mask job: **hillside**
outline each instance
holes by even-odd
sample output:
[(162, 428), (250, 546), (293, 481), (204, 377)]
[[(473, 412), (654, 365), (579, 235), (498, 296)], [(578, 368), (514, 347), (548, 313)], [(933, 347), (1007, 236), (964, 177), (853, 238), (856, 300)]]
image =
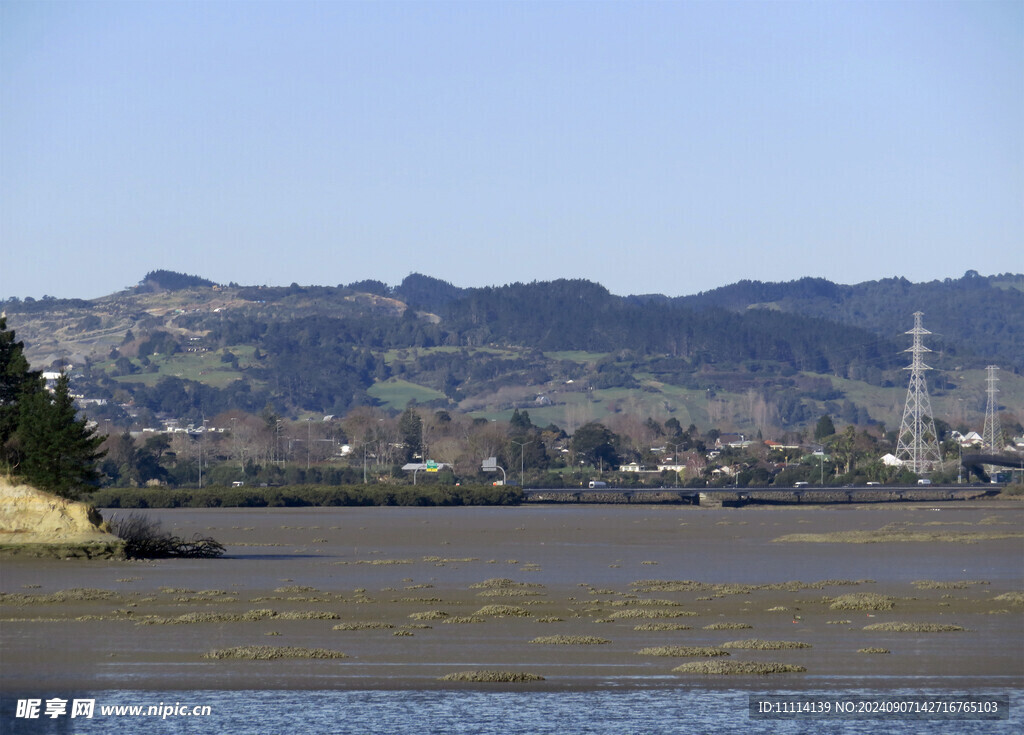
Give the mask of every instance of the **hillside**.
[(881, 336), (892, 336), (913, 327), (912, 312), (921, 311), (925, 313), (925, 325), (935, 336), (929, 340), (931, 348), (968, 363), (986, 360), (1018, 372), (1024, 367), (1024, 322), (1020, 318), (1024, 305), (1024, 276), (1015, 273), (983, 277), (975, 271), (969, 271), (961, 278), (915, 284), (900, 278), (843, 286), (820, 279), (807, 278), (787, 283), (766, 283), (746, 281), (693, 296), (677, 299), (676, 303), (698, 309), (718, 307), (737, 312), (754, 309), (767, 309), (814, 317), (865, 329)]
[(570, 431), (587, 421), (614, 415), (678, 419), (681, 424), (750, 431), (807, 428), (825, 411), (845, 422), (898, 424), (906, 387), (904, 370), (913, 310), (925, 310), (925, 326), (935, 333), (926, 343), (938, 352), (929, 362), (938, 370), (929, 376), (937, 416), (973, 426), (984, 411), (984, 365), (1001, 365), (1000, 396), (1006, 406), (1022, 405), (1024, 295), (1021, 276), (977, 276), (924, 285), (893, 279), (846, 287), (810, 278), (785, 284), (743, 283), (690, 297), (614, 296), (597, 283), (573, 280), (463, 289), (427, 276), (411, 275), (394, 289), (374, 280), (336, 286), (251, 287), (215, 284), (199, 277), (155, 270), (134, 288), (94, 300), (9, 300), (1, 304), (35, 368), (52, 369), (71, 364), (74, 390), (91, 401), (89, 416), (115, 426), (150, 425), (162, 416), (192, 422), (229, 410), (290, 416), (343, 414), (362, 404), (401, 409), (410, 401), (487, 418), (506, 417), (516, 408), (528, 408), (538, 424), (554, 423)]

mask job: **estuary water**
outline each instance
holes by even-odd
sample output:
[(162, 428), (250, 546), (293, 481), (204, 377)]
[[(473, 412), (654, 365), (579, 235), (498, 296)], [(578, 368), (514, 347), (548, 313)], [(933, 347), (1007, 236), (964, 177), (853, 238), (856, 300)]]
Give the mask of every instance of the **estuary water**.
[[(939, 506), (775, 509), (619, 508), (348, 508), (165, 510), (151, 513), (177, 535), (211, 535), (229, 546), (226, 559), (147, 562), (15, 559), (3, 562), (0, 591), (16, 597), (0, 607), (0, 734), (19, 733), (262, 733), (623, 735), (633, 733), (1024, 733), (1022, 606), (1012, 596), (1024, 588), (1020, 506), (951, 504)], [(788, 718), (763, 720), (751, 714), (750, 701), (786, 693), (833, 702), (855, 696), (1002, 697), (1006, 719)], [(747, 636), (812, 644), (807, 649), (776, 651), (732, 650), (732, 659), (802, 663), (807, 674), (691, 680), (670, 671), (680, 661), (636, 654), (647, 645), (711, 646)], [(779, 537), (800, 532), (843, 532), (884, 527), (916, 532), (975, 533), (981, 540), (866, 544), (781, 542)], [(203, 655), (213, 649), (263, 645), (340, 649), (346, 660), (213, 661)], [(642, 579), (725, 583), (780, 583), (789, 580), (855, 580), (852, 584), (721, 594), (713, 590), (644, 592)], [(658, 605), (687, 612), (679, 631), (646, 631), (618, 602), (654, 596)], [(532, 614), (464, 625), (410, 624), (434, 609), (467, 616), (491, 601), (519, 605)], [(496, 669), (543, 674), (541, 684), (475, 685), (440, 683), (439, 675), (471, 669)], [(833, 611), (824, 599), (854, 590), (893, 596), (894, 610)], [(965, 631), (945, 634), (874, 633), (867, 627), (880, 620), (958, 623)], [(534, 636), (553, 632), (599, 635), (610, 640), (601, 646), (529, 646)], [(487, 598), (478, 583), (507, 576), (535, 596)], [(56, 601), (47, 597), (73, 587), (114, 595)], [(389, 629), (350, 632), (334, 629), (339, 622), (389, 622)], [(718, 621), (749, 622), (750, 633), (713, 630)], [(271, 607), (279, 616), (233, 621), (231, 617)], [(866, 657), (856, 649), (885, 645), (890, 655)], [(92, 717), (74, 709), (91, 701)]]
[[(973, 697), (992, 695), (1010, 703), (1006, 719), (898, 719), (889, 715), (863, 719), (830, 717), (763, 719), (751, 715), (751, 702), (768, 695), (751, 691), (668, 688), (637, 690), (595, 690), (578, 692), (436, 691), (184, 691), (163, 693), (147, 691), (104, 691), (66, 696), (95, 699), (94, 717), (15, 718), (17, 702), (5, 695), (2, 707), (4, 733), (167, 733), (219, 733), (223, 735), (298, 733), (456, 735), (568, 735), (619, 735), (647, 733), (706, 733), (729, 730), (752, 734), (841, 733), (899, 733), (1016, 734), (1024, 730), (1024, 691), (972, 692)], [(859, 690), (791, 693), (800, 697), (830, 702), (845, 698), (875, 696), (930, 696), (951, 700), (957, 694), (948, 690)], [(209, 706), (209, 715), (141, 716), (102, 714), (99, 708), (142, 705), (189, 711), (194, 707)]]

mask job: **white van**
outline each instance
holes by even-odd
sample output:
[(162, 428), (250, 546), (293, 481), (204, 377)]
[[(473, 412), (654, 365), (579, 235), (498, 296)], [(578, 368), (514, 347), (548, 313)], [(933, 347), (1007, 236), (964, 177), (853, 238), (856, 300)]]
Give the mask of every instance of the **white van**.
[(919, 485), (931, 485), (932, 483), (930, 479), (924, 478), (922, 478), (917, 481), (918, 486)]
[(602, 481), (589, 481), (589, 488), (593, 489), (594, 488), (603, 488), (607, 487), (607, 483)]

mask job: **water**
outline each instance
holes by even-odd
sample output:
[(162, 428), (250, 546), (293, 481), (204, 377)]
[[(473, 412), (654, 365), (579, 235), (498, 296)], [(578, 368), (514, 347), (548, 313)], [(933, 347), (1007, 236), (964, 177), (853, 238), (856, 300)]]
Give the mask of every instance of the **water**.
[[(1009, 719), (989, 720), (913, 720), (885, 718), (862, 720), (790, 719), (761, 720), (749, 717), (750, 698), (764, 694), (746, 690), (707, 690), (694, 687), (617, 690), (602, 689), (577, 692), (522, 692), (463, 690), (331, 691), (103, 691), (65, 696), (96, 699), (94, 718), (16, 719), (16, 700), (5, 694), (0, 707), (0, 731), (7, 733), (167, 733), (218, 733), (225, 735), (296, 733), (334, 733), (341, 735), (395, 734), (438, 735), (624, 735), (646, 733), (700, 733), (731, 729), (753, 734), (842, 733), (901, 733), (1016, 734), (1024, 730), (1024, 690), (971, 691), (973, 696), (1009, 696)], [(101, 716), (99, 707), (122, 705), (178, 705), (185, 707), (210, 706), (209, 717), (157, 717)], [(839, 696), (955, 696), (950, 690), (859, 690), (799, 692), (803, 695), (833, 699)]]
[[(517, 647), (536, 633), (522, 620), (476, 627), (438, 625), (409, 639), (380, 634), (340, 638), (329, 621), (273, 622), (290, 644), (341, 648), (354, 657), (345, 661), (211, 662), (200, 655), (215, 647), (268, 642), (262, 625), (136, 626), (128, 621), (4, 622), (0, 628), (0, 682), (7, 691), (29, 681), (51, 682), (23, 693), (0, 692), (0, 733), (223, 733), (227, 735), (326, 733), (361, 735), (380, 733), (627, 735), (634, 733), (966, 733), (1024, 733), (1020, 614), (959, 613), (972, 631), (961, 636), (864, 639), (866, 633), (840, 630), (819, 614), (820, 627), (794, 626), (789, 616), (773, 619), (762, 596), (743, 613), (740, 597), (730, 596), (697, 605), (703, 616), (683, 638), (701, 646), (720, 643), (727, 635), (702, 631), (705, 622), (752, 614), (763, 638), (805, 638), (815, 648), (792, 655), (808, 661), (809, 674), (781, 684), (805, 695), (944, 695), (958, 691), (1010, 696), (1009, 720), (760, 720), (749, 717), (749, 700), (758, 690), (679, 685), (662, 662), (634, 656), (648, 634), (633, 632), (632, 621), (587, 629), (616, 639), (600, 651), (552, 652)], [(230, 544), (230, 559), (145, 562), (5, 560), (0, 591), (45, 593), (73, 587), (99, 587), (138, 597), (162, 595), (162, 607), (135, 607), (139, 613), (181, 614), (161, 588), (227, 589), (241, 598), (235, 606), (203, 602), (194, 609), (243, 611), (266, 604), (250, 602), (282, 585), (306, 585), (347, 595), (363, 586), (382, 599), (412, 593), (390, 592), (414, 581), (431, 583), (429, 594), (454, 600), (485, 578), (507, 576), (547, 585), (551, 601), (585, 595), (578, 582), (627, 591), (634, 580), (652, 578), (752, 583), (826, 579), (876, 579), (867, 588), (909, 598), (942, 595), (909, 587), (911, 580), (985, 580), (991, 583), (952, 595), (983, 597), (1021, 588), (1021, 540), (1011, 539), (972, 544), (782, 544), (773, 539), (793, 532), (874, 529), (893, 522), (956, 530), (1019, 529), (1021, 511), (970, 507), (916, 508), (703, 510), (684, 508), (394, 508), (174, 510), (152, 513), (180, 535), (206, 534)], [(440, 686), (437, 675), (477, 667), (522, 669), (549, 675), (548, 690)], [(15, 717), (18, 697), (53, 698), (95, 698), (95, 717), (26, 720)], [(210, 717), (101, 717), (101, 705), (210, 706)], [(9, 615), (54, 617), (109, 612), (101, 602), (80, 609), (30, 608)], [(893, 647), (891, 657), (840, 657), (869, 642)], [(375, 615), (400, 624), (411, 609), (380, 604)], [(356, 614), (341, 603), (325, 607), (352, 616), (370, 617), (372, 605), (360, 605)], [(411, 558), (412, 563), (376, 566), (361, 561)], [(837, 591), (801, 591), (792, 596), (814, 598)], [(437, 565), (434, 556), (474, 559)], [(89, 693), (59, 694), (76, 686)]]

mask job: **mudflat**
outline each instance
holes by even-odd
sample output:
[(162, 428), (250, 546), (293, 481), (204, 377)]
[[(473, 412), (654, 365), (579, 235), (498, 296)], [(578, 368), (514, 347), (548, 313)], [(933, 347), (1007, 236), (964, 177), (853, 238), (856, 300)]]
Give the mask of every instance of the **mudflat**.
[(229, 547), (226, 559), (153, 561), (5, 559), (0, 563), (0, 687), (8, 691), (54, 689), (357, 689), (503, 686), (531, 689), (682, 686), (820, 688), (885, 687), (1021, 688), (1024, 680), (1024, 502), (981, 501), (934, 504), (715, 509), (684, 507), (557, 506), (438, 508), (193, 509), (146, 511), (178, 536), (212, 536)]

